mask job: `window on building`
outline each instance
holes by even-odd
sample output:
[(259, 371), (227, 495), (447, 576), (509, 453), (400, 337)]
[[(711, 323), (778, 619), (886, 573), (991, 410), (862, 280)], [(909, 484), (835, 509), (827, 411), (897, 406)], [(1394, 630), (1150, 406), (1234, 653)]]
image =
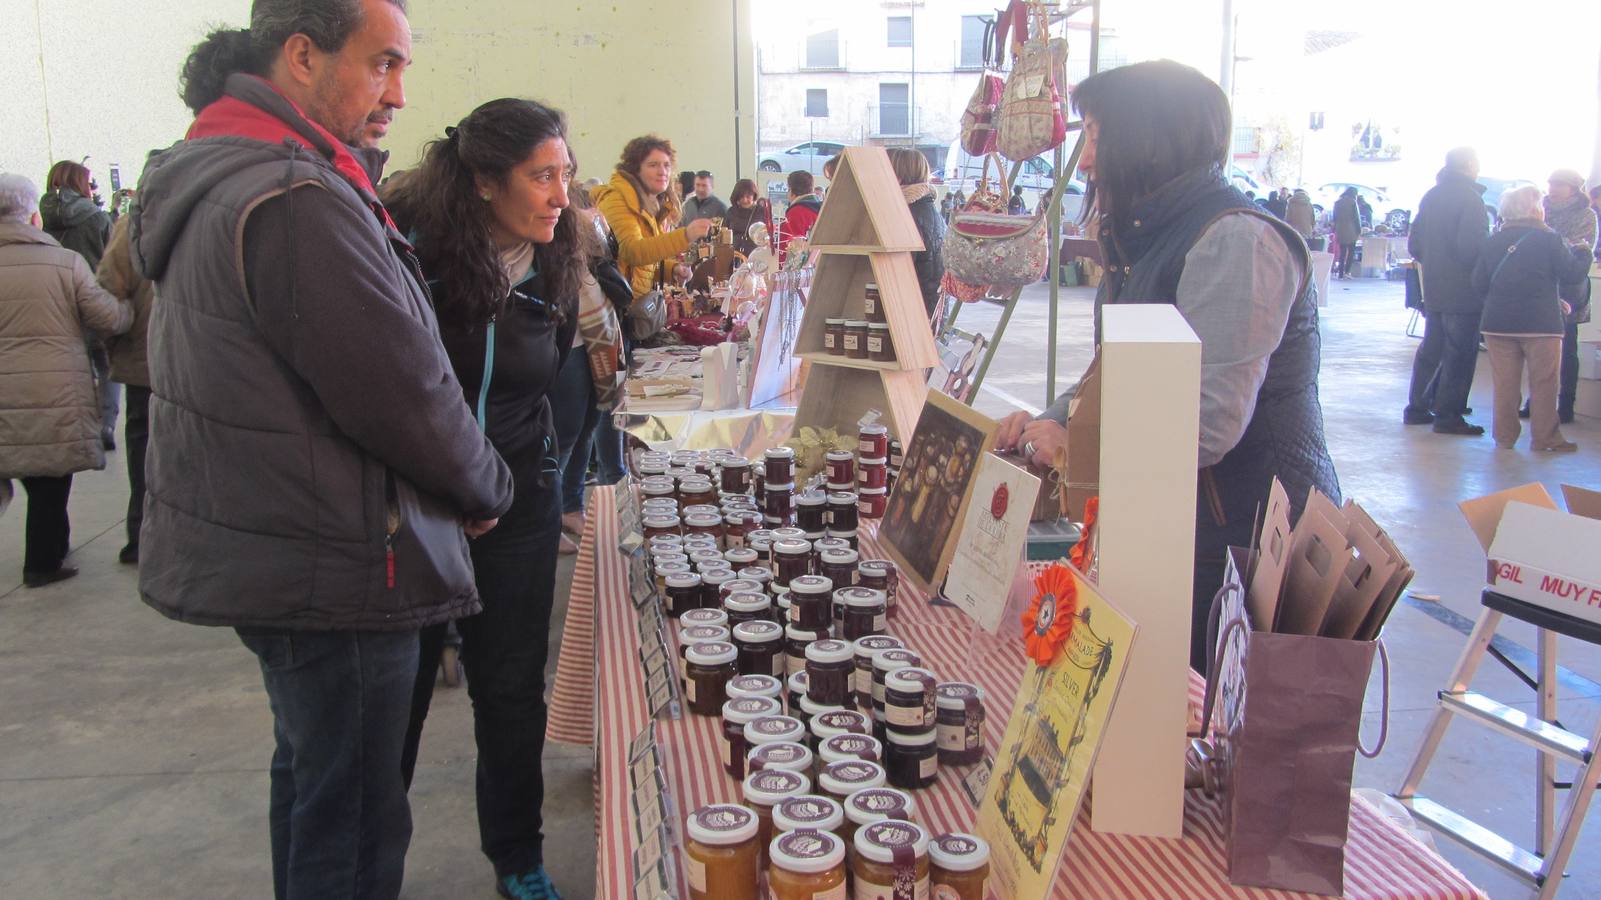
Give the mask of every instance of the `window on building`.
[(805, 117), (828, 117), (828, 89), (806, 89)]
[(811, 34), (807, 36), (805, 67), (813, 69), (840, 69), (839, 32), (836, 28)]
[(912, 20), (910, 16), (889, 16), (887, 20), (887, 42), (889, 47), (911, 47), (913, 43), (913, 33)]
[(981, 68), (984, 60), (984, 41), (986, 26), (985, 16), (962, 16), (961, 31), (961, 41), (959, 49), (958, 68)]
[(885, 135), (910, 135), (910, 118), (909, 85), (905, 83), (881, 83), (879, 87), (879, 133)]

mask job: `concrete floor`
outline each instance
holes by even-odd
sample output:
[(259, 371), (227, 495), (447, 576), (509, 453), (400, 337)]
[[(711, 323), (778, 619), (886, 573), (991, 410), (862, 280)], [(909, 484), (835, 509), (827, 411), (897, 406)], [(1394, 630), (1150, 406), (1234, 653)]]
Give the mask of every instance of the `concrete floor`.
[[(270, 897), (265, 813), (271, 722), (254, 659), (229, 631), (172, 624), (137, 601), (134, 570), (117, 564), (127, 486), (120, 453), (107, 471), (77, 477), (71, 507), (78, 579), (42, 590), (21, 590), (21, 501), (0, 523), (0, 766), (0, 897)], [(1399, 422), (1415, 340), (1407, 340), (1398, 284), (1336, 281), (1324, 319), (1322, 391), (1331, 444), (1344, 488), (1387, 526), (1420, 571), (1414, 589), (1439, 601), (1414, 599), (1398, 608), (1385, 631), (1393, 662), (1389, 745), (1376, 761), (1357, 761), (1357, 786), (1392, 789), (1409, 763), (1433, 701), (1465, 639), (1455, 627), (1476, 616), (1483, 555), (1453, 505), (1461, 498), (1533, 480), (1597, 485), (1601, 422), (1585, 419), (1566, 430), (1582, 450), (1565, 458), (1495, 450), (1490, 440), (1438, 436)], [(405, 897), (494, 897), (489, 868), (478, 852), (472, 795), (474, 752), (466, 693), (442, 688), (436, 695), (412, 797), (415, 829)], [(1533, 753), (1465, 723), (1452, 728), (1424, 789), (1525, 844), (1531, 841)], [(545, 759), (547, 858), (558, 886), (571, 898), (593, 896), (594, 828), (589, 749), (550, 745)], [(1012, 398), (1040, 407), (1045, 338), (1045, 286), (1035, 286), (1022, 303), (978, 405), (994, 415), (1015, 407)], [(1571, 728), (1593, 728), (1601, 695), (1601, 655), (1588, 645), (1562, 645), (1564, 719)], [(1065, 292), (1058, 383), (1070, 384), (1088, 360), (1090, 291)], [(1594, 824), (1581, 842), (1563, 896), (1601, 896), (1601, 825)], [(1441, 851), (1495, 898), (1527, 896), (1518, 883), (1443, 840)], [(1532, 710), (1532, 693), (1491, 662), (1476, 684), (1488, 694)], [(982, 303), (964, 310), (960, 325), (990, 331), (999, 309)], [(1486, 421), (1490, 402), (1486, 364), (1472, 400)], [(1374, 685), (1365, 730), (1376, 735), (1379, 692)], [(1532, 630), (1508, 627), (1503, 635), (1531, 647)], [(571, 575), (570, 557), (560, 569), (563, 585)]]

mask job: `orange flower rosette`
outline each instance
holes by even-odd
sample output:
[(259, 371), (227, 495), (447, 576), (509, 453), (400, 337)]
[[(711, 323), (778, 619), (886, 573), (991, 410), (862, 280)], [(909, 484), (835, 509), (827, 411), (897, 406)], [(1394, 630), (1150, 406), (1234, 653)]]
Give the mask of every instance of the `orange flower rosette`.
[(1045, 569), (1034, 581), (1037, 592), (1030, 606), (1022, 616), (1025, 648), (1029, 656), (1040, 666), (1049, 666), (1071, 634), (1077, 613), (1076, 578), (1066, 566), (1057, 562)]

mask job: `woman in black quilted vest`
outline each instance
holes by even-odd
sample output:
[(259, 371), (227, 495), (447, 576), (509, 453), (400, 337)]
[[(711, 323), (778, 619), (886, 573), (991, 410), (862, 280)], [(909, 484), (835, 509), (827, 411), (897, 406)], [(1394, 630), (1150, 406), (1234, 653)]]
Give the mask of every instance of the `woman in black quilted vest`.
[[(1275, 476), (1286, 486), (1297, 519), (1313, 486), (1339, 503), (1339, 486), (1325, 440), (1317, 386), (1320, 344), (1308, 253), (1300, 235), (1247, 200), (1223, 175), (1233, 133), (1229, 104), (1220, 87), (1195, 70), (1169, 60), (1110, 69), (1083, 81), (1072, 91), (1073, 106), (1083, 116), (1085, 140), (1079, 168), (1087, 183), (1086, 220), (1095, 222), (1107, 269), (1096, 302), (1098, 332), (1101, 306), (1112, 303), (1165, 303), (1175, 305), (1202, 342), (1202, 364), (1191, 666), (1205, 671), (1205, 614), (1222, 580), (1227, 547), (1252, 545), (1254, 524)], [(1020, 412), (1003, 421), (997, 447), (1018, 447), (1045, 466), (1065, 444), (1069, 391), (1037, 419)], [(1163, 423), (1152, 422), (1153, 436), (1159, 439)]]

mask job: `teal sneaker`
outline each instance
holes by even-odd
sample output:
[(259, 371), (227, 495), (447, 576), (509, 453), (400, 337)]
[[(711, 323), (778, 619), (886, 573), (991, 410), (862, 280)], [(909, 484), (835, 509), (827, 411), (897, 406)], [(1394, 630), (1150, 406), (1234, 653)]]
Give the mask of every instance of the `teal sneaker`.
[(503, 876), (497, 883), (497, 890), (500, 896), (512, 900), (561, 900), (560, 895), (555, 888), (544, 868), (541, 866), (532, 871), (514, 875)]

